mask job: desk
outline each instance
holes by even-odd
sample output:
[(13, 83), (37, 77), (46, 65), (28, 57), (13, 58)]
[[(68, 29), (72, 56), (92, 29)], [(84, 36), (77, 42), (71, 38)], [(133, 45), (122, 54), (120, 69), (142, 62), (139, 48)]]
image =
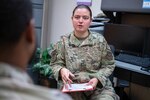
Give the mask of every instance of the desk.
[(114, 76), (120, 79), (126, 80), (130, 82), (138, 84), (146, 87), (150, 87), (150, 73), (145, 71), (142, 71), (140, 66), (138, 66), (127, 63), (119, 61), (116, 61), (116, 67), (114, 71)]

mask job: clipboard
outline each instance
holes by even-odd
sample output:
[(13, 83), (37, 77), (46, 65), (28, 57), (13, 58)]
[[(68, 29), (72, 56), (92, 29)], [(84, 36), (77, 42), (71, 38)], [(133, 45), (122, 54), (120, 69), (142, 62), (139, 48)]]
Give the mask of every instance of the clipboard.
[(64, 86), (63, 85), (62, 92), (74, 92), (87, 91), (92, 91), (93, 90), (93, 86), (91, 85), (87, 85), (87, 83), (83, 83), (79, 84), (70, 84), (72, 85), (67, 84), (65, 85), (68, 85), (68, 88), (67, 88)]

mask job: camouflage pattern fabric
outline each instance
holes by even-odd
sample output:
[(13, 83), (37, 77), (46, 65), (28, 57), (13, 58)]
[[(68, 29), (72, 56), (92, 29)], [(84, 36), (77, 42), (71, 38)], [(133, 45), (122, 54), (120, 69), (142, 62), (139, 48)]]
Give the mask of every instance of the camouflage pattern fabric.
[(72, 33), (62, 36), (60, 41), (57, 42), (51, 54), (52, 56), (51, 64), (54, 75), (54, 76), (58, 82), (58, 86), (60, 90), (61, 89), (63, 84), (61, 79), (59, 75), (59, 70), (64, 67), (68, 69), (75, 75), (75, 79), (72, 79), (74, 83), (78, 83), (87, 82), (92, 78), (96, 78), (100, 81), (99, 82), (95, 90), (93, 91), (82, 92), (78, 92), (70, 93), (74, 100), (119, 100), (119, 98), (115, 93), (111, 83), (109, 79), (109, 77), (112, 73), (113, 72), (115, 67), (115, 63), (113, 55), (109, 46), (103, 36), (97, 33), (90, 32), (90, 34), (86, 39), (81, 41), (75, 37), (73, 32), (70, 32)]
[(30, 78), (27, 74), (27, 73), (19, 69), (19, 67), (15, 67), (11, 65), (4, 63), (1, 62), (0, 65), (0, 100), (72, 100), (71, 97), (57, 90), (55, 90), (39, 86), (33, 84), (31, 79)]

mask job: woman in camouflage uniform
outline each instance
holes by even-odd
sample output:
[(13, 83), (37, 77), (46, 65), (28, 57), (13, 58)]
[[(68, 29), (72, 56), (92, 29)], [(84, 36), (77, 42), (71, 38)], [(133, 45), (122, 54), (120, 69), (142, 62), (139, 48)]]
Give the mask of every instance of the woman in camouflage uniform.
[(51, 54), (52, 56), (51, 64), (55, 79), (57, 80), (59, 89), (61, 89), (63, 85), (69, 83), (69, 84), (74, 83), (82, 83), (87, 82), (93, 86), (95, 90), (83, 92), (75, 92), (69, 93), (72, 97), (75, 100), (119, 100), (119, 97), (116, 95), (111, 83), (109, 79), (109, 77), (112, 73), (115, 67), (115, 64), (113, 55), (106, 41), (103, 36), (97, 33), (94, 33), (88, 30), (89, 26), (92, 21), (92, 13), (89, 7), (84, 5), (78, 5), (73, 11), (72, 18), (72, 22), (74, 27), (74, 31), (66, 35), (62, 36), (60, 41), (56, 43), (54, 49)]

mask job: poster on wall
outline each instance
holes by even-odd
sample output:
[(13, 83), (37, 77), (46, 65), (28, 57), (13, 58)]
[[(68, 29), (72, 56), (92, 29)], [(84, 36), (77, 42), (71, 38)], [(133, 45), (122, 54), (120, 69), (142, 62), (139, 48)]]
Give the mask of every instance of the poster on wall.
[(84, 5), (91, 6), (92, 4), (92, 0), (77, 0), (77, 5), (84, 4)]

